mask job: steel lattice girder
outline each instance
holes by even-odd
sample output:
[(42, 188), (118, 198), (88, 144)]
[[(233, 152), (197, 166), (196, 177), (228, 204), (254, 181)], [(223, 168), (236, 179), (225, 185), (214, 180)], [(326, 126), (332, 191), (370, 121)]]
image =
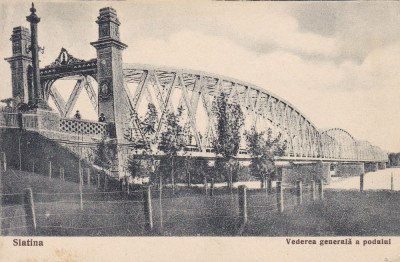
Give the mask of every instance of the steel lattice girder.
[[(186, 70), (127, 64), (124, 68), (124, 77), (127, 84), (133, 83), (137, 85), (133, 97), (127, 89), (127, 94), (130, 98), (132, 111), (137, 111), (141, 100), (143, 96), (147, 97), (148, 102), (155, 104), (149, 93), (155, 93), (160, 115), (153, 141), (157, 141), (166, 112), (172, 109), (171, 99), (174, 94), (175, 89), (180, 89), (181, 98), (180, 103), (187, 110), (189, 123), (199, 151), (204, 151), (210, 146), (209, 142), (215, 134), (216, 119), (211, 109), (212, 102), (220, 91), (225, 92), (229, 102), (236, 102), (242, 107), (245, 118), (251, 119), (252, 126), (258, 125), (261, 130), (266, 130), (265, 122), (269, 123), (283, 133), (289, 142), (291, 154), (302, 156), (316, 157), (321, 152), (317, 129), (302, 113), (289, 103), (275, 95), (251, 84), (237, 80), (217, 75), (202, 72)], [(197, 108), (200, 103), (203, 107), (208, 117), (206, 134), (201, 137), (196, 127)], [(153, 92), (148, 91), (153, 88)]]
[[(48, 96), (44, 98), (48, 101), (49, 96), (52, 98), (59, 112), (62, 117), (68, 117), (70, 116), (75, 105), (80, 95), (82, 88), (85, 88), (94, 110), (96, 113), (98, 110), (98, 101), (96, 93), (93, 87), (88, 79), (89, 76), (75, 76), (71, 78), (77, 81), (69, 97), (67, 103), (63, 98), (54, 84), (56, 80), (53, 80), (45, 82), (45, 87), (47, 91), (44, 93)], [(65, 80), (69, 78), (60, 78), (59, 80)]]
[[(388, 155), (378, 148), (361, 143), (364, 148), (360, 150), (359, 142), (354, 139), (347, 131), (339, 129), (332, 129), (322, 132), (318, 130), (312, 122), (293, 105), (270, 92), (248, 83), (231, 78), (199, 71), (183, 70), (173, 68), (134, 64), (125, 64), (123, 69), (124, 79), (127, 84), (133, 83), (137, 85), (133, 96), (127, 91), (132, 111), (137, 111), (143, 95), (150, 103), (157, 104), (157, 109), (160, 113), (153, 140), (146, 142), (156, 143), (162, 129), (165, 117), (168, 112), (175, 112), (171, 101), (176, 89), (180, 90), (179, 105), (186, 108), (189, 126), (196, 142), (197, 151), (204, 152), (211, 147), (210, 143), (215, 135), (216, 118), (211, 109), (215, 96), (221, 91), (227, 94), (228, 101), (238, 103), (243, 110), (245, 118), (249, 118), (252, 126), (256, 126), (261, 130), (266, 130), (268, 123), (281, 132), (288, 142), (287, 155), (291, 156), (348, 159), (356, 160), (357, 159), (378, 158), (384, 162)], [(208, 118), (206, 132), (202, 137), (197, 129), (197, 107), (202, 105)], [(153, 100), (151, 93), (155, 94), (157, 103)], [(363, 156), (360, 152), (364, 152)]]
[(338, 128), (332, 128), (322, 132), (322, 135), (326, 138), (330, 139), (334, 143), (323, 143), (324, 146), (331, 146), (335, 150), (333, 155), (330, 157), (341, 159), (362, 160), (366, 160), (386, 162), (387, 160), (387, 153), (383, 151), (378, 147), (372, 145), (367, 141), (359, 141), (355, 140), (353, 136), (345, 130)]

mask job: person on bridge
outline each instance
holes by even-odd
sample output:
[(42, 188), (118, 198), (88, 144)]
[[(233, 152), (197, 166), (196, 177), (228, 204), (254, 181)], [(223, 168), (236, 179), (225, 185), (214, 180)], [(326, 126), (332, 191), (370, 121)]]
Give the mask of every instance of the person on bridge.
[(104, 113), (101, 113), (99, 118), (99, 122), (105, 122), (106, 119), (105, 118)]
[(80, 110), (77, 110), (75, 116), (74, 115), (75, 119), (81, 119), (81, 115), (79, 111)]

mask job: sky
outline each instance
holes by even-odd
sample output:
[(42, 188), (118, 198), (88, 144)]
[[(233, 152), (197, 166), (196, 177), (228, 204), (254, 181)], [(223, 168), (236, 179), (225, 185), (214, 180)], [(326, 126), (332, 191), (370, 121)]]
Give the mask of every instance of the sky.
[[(54, 61), (63, 46), (76, 58), (89, 59), (96, 57), (96, 51), (89, 43), (97, 40), (97, 26), (95, 22), (100, 8), (110, 6), (116, 9), (121, 23), (120, 32), (122, 41), (129, 46), (123, 53), (124, 63), (141, 63), (199, 70), (223, 75), (252, 83), (279, 96), (294, 105), (320, 129), (339, 128), (345, 129), (358, 140), (367, 140), (387, 151), (400, 152), (400, 2), (218, 2), (198, 1), (190, 3), (179, 2), (93, 2), (61, 2), (53, 3), (36, 1), (37, 14), (42, 18), (39, 24), (39, 45), (45, 47), (45, 53), (40, 55), (41, 67)], [(0, 57), (5, 58), (11, 56), (11, 43), (9, 39), (14, 26), (30, 27), (24, 16), (29, 15), (30, 1), (0, 3)], [(0, 61), (0, 99), (11, 97), (11, 73), (7, 61)]]

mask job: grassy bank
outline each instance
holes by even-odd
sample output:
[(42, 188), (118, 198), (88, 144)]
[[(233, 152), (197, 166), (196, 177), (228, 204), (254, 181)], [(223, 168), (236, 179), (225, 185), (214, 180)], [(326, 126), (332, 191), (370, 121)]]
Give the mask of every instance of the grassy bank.
[(357, 191), (333, 190), (327, 190), (325, 193), (325, 200), (306, 205), (281, 214), (272, 213), (250, 220), (244, 235), (263, 236), (376, 236), (380, 235), (385, 236), (396, 236), (400, 235), (400, 221), (398, 218), (400, 214), (400, 192), (380, 191), (368, 191), (361, 193)]
[[(143, 211), (142, 192), (137, 192), (129, 196), (120, 192), (101, 192), (92, 187), (85, 187), (83, 197), (83, 210), (81, 210), (78, 184), (23, 172), (20, 176), (18, 171), (9, 170), (3, 177), (3, 193), (17, 194), (27, 187), (33, 188), (38, 229), (38, 235), (61, 236), (131, 236), (154, 235), (181, 236), (236, 236), (240, 225), (237, 190), (231, 192), (226, 188), (216, 188), (214, 197), (206, 196), (202, 188), (194, 188), (178, 187), (174, 195), (170, 187), (163, 190), (160, 203), (160, 193), (155, 187), (152, 192), (153, 232), (149, 233), (144, 228), (145, 219)], [(274, 191), (267, 199), (264, 190), (248, 190), (248, 223), (243, 233), (244, 236), (375, 236), (400, 235), (400, 221), (398, 217), (400, 213), (400, 192), (380, 191), (367, 191), (363, 192), (340, 190), (325, 190), (325, 200), (311, 201), (310, 192), (304, 190), (304, 204), (299, 207), (295, 205), (294, 189), (284, 189), (285, 211), (281, 214), (276, 211), (276, 196)], [(26, 225), (22, 203), (22, 195), (4, 196), (3, 209), (3, 217), (11, 217), (3, 221), (3, 228), (12, 228)], [(25, 229), (4, 230), (2, 235), (26, 235)]]
[[(20, 152), (21, 154), (21, 170), (29, 172), (35, 171), (33, 172), (40, 174), (49, 174), (49, 164), (51, 161), (53, 176), (59, 176), (60, 168), (64, 168), (65, 179), (74, 182), (78, 182), (79, 156), (55, 141), (53, 141), (36, 132), (16, 129), (0, 129), (0, 152), (5, 152), (7, 164), (9, 168), (19, 169), (20, 165)], [(83, 168), (89, 168), (92, 174), (96, 174), (98, 171), (93, 168), (90, 164), (83, 160), (81, 162)], [(18, 151), (20, 146), (21, 152)]]

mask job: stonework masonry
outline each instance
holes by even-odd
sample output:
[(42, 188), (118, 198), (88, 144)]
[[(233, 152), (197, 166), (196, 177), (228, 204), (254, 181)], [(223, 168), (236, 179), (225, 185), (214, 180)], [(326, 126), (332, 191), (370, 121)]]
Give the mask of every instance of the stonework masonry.
[(32, 63), (32, 56), (28, 49), (31, 44), (31, 40), (30, 33), (29, 29), (20, 26), (13, 28), (13, 32), (10, 40), (12, 43), (12, 57), (4, 59), (10, 63), (11, 70), (12, 90), (13, 99), (14, 97), (17, 101), (17, 103), (27, 103), (33, 100), (33, 88), (30, 80), (32, 77), (33, 72)]
[(122, 148), (122, 144), (126, 143), (124, 136), (126, 126), (130, 113), (129, 106), (124, 88), (124, 81), (122, 63), (122, 51), (128, 46), (120, 41), (119, 27), (120, 23), (115, 9), (108, 7), (100, 9), (100, 14), (96, 22), (99, 27), (99, 39), (95, 42), (90, 43), (97, 49), (97, 80), (99, 84), (98, 101), (99, 101), (98, 114), (104, 114), (108, 122), (112, 122), (110, 133), (115, 136), (118, 144), (118, 166), (120, 174), (122, 174), (127, 156)]

